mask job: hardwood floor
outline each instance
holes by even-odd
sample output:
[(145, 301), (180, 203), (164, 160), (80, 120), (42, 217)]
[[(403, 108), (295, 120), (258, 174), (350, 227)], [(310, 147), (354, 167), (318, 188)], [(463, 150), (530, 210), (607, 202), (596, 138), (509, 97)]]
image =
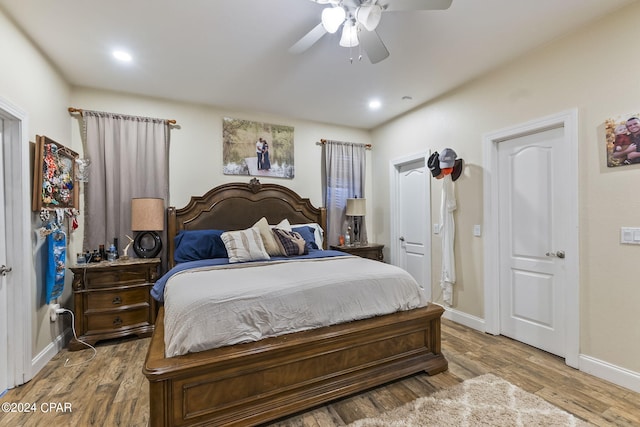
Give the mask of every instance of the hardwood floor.
[[(501, 336), (484, 334), (443, 319), (442, 334), (442, 349), (449, 361), (449, 371), (431, 377), (420, 374), (269, 424), (268, 427), (318, 427), (341, 426), (361, 418), (372, 416), (465, 380), (487, 373), (493, 373), (573, 414), (598, 426), (640, 426), (640, 394), (612, 384), (566, 366), (563, 359)], [(0, 403), (34, 404), (36, 411), (29, 413), (0, 413), (0, 426), (146, 426), (148, 422), (148, 396), (147, 381), (141, 371), (149, 339), (131, 339), (98, 344), (98, 355), (86, 365), (64, 368), (67, 357), (71, 365), (89, 357), (94, 353), (90, 350), (75, 352), (62, 351), (29, 383), (9, 391), (0, 399)]]

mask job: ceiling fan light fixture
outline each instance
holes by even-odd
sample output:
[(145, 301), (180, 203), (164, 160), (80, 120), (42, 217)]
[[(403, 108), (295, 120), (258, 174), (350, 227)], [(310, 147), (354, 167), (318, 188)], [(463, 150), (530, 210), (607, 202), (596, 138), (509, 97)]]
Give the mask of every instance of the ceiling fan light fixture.
[(382, 7), (376, 4), (371, 5), (365, 5), (359, 6), (356, 10), (355, 15), (356, 19), (366, 30), (370, 31), (374, 31), (378, 25), (381, 19), (382, 13)]
[(344, 23), (342, 34), (339, 45), (343, 47), (354, 47), (359, 45), (357, 30), (357, 26), (350, 20)]
[(338, 30), (341, 24), (345, 21), (346, 17), (346, 12), (344, 8), (339, 6), (335, 7), (328, 7), (322, 10), (321, 20), (323, 25), (326, 31), (333, 34)]

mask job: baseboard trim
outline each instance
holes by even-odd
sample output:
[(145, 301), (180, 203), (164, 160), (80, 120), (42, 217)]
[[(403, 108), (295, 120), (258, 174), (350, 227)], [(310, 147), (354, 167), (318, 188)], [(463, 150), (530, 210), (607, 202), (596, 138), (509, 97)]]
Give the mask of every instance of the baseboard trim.
[(485, 327), (485, 320), (477, 317), (454, 309), (450, 307), (445, 307), (445, 312), (443, 315), (444, 318), (455, 322), (471, 328), (482, 332), (486, 332)]
[[(579, 370), (635, 392), (640, 392), (640, 373), (616, 366), (610, 363), (585, 355), (579, 355)], [(485, 323), (484, 319), (476, 317), (449, 307), (445, 307), (446, 310), (442, 317), (473, 329), (486, 333)]]
[(580, 370), (586, 373), (608, 381), (612, 383), (631, 390), (640, 393), (640, 373), (631, 371), (592, 357), (584, 355), (580, 355), (579, 358)]
[(32, 374), (32, 378), (41, 370), (45, 367), (48, 362), (64, 348), (72, 335), (72, 331), (71, 328), (67, 328), (59, 335), (37, 355), (32, 360), (32, 365), (31, 370)]

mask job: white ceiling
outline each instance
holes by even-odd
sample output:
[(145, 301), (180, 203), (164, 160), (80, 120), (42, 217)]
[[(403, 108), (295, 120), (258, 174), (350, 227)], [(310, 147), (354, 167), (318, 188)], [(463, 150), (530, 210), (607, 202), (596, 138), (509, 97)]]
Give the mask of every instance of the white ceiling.
[[(427, 101), (503, 63), (635, 0), (454, 0), (450, 9), (441, 11), (385, 12), (377, 31), (390, 52), (389, 58), (373, 66), (365, 56), (358, 62), (358, 48), (353, 49), (354, 63), (349, 62), (350, 50), (338, 46), (339, 34), (327, 34), (309, 50), (299, 55), (289, 54), (288, 48), (318, 23), (323, 6), (307, 0), (0, 0), (0, 6), (48, 57), (71, 84), (209, 105), (228, 110), (258, 112), (370, 129)], [(110, 52), (115, 48), (128, 49), (134, 57), (133, 63), (125, 65), (114, 62)], [(378, 111), (369, 111), (367, 105), (374, 96), (384, 104)]]

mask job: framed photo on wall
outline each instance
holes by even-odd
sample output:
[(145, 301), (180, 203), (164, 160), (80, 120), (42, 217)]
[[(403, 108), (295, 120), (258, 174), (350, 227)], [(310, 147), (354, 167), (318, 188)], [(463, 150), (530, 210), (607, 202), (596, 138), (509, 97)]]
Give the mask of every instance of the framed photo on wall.
[(272, 177), (292, 179), (295, 175), (294, 156), (294, 128), (289, 126), (265, 123), (225, 117), (223, 121), (223, 174), (228, 175), (243, 175)]
[(76, 179), (76, 161), (79, 157), (78, 153), (47, 137), (37, 135), (36, 139), (32, 204), (32, 210), (37, 211), (42, 209), (71, 208), (79, 209), (79, 193)]
[(636, 113), (605, 120), (607, 166), (612, 167), (628, 165), (640, 163), (640, 114)]

